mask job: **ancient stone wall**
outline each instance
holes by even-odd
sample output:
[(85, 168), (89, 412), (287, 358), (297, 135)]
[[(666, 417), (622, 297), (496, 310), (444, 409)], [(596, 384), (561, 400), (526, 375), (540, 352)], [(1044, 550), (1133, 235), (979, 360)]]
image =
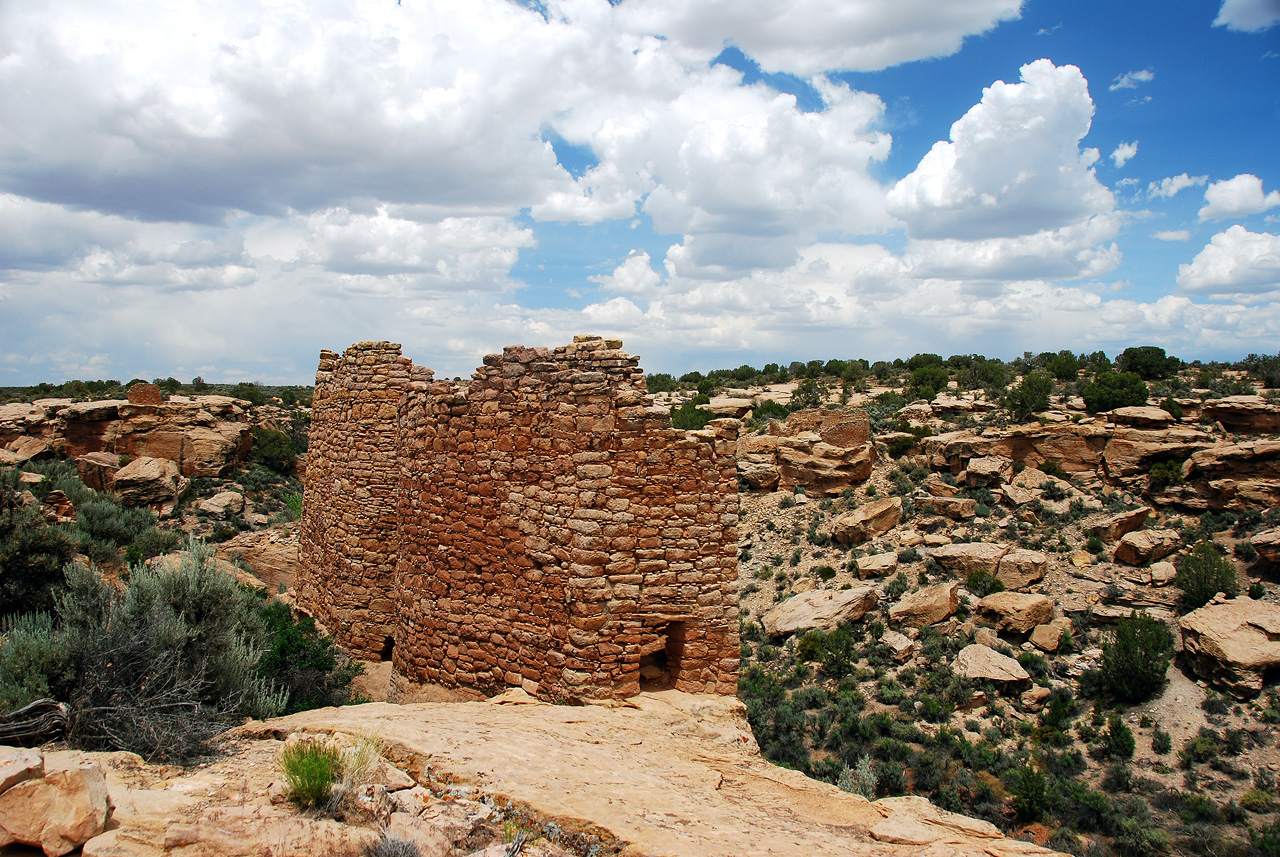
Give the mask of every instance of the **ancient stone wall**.
[[(552, 350), (514, 347), (486, 358), (467, 387), (432, 380), (428, 371), (414, 368), (388, 343), (360, 343), (340, 357), (325, 351), (316, 384), (302, 542), (299, 599), (363, 656), (391, 655), (398, 669), (413, 679), (491, 689), (516, 685), (543, 697), (602, 698), (635, 694), (645, 679), (693, 692), (735, 693), (739, 651), (736, 584), (736, 420), (717, 420), (702, 432), (677, 431), (647, 395), (637, 358), (622, 351), (618, 341), (581, 336), (573, 344)], [(354, 548), (362, 562), (342, 556)], [(384, 490), (391, 478), (391, 505)]]

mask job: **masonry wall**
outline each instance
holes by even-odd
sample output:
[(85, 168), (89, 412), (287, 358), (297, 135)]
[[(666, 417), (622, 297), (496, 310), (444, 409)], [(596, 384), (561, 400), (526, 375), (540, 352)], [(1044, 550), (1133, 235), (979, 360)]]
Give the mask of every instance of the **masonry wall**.
[[(465, 389), (431, 379), (428, 372), (407, 367), (402, 376), (376, 369), (403, 361), (395, 345), (360, 343), (341, 357), (323, 353), (317, 381), (303, 531), (301, 603), (313, 609), (347, 644), (368, 657), (386, 653), (385, 636), (390, 627), (392, 658), (400, 672), (419, 680), (492, 689), (518, 685), (543, 698), (628, 696), (641, 689), (641, 673), (691, 692), (735, 693), (738, 664), (736, 569), (737, 478), (734, 457), (737, 421), (717, 420), (703, 433), (673, 430), (667, 414), (651, 407), (637, 359), (621, 350), (619, 341), (580, 336), (573, 344), (552, 350), (514, 347), (486, 358)], [(400, 386), (392, 431), (382, 417), (366, 423), (355, 416), (371, 412), (375, 375)], [(387, 493), (361, 498), (362, 478), (383, 484), (395, 470), (391, 515), (386, 517)], [(358, 542), (365, 562), (358, 568), (335, 555)], [(358, 527), (370, 520), (382, 528), (361, 539)], [(320, 459), (343, 464), (321, 477)], [(377, 447), (377, 456), (354, 452), (360, 446)], [(338, 395), (352, 402), (350, 411), (336, 406)]]

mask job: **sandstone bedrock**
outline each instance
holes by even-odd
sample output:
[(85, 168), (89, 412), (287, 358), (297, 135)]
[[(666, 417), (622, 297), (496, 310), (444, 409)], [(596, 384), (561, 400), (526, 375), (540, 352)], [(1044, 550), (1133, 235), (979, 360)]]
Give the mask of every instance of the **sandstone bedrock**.
[(359, 342), (341, 354), (322, 351), (316, 379), (301, 533), (298, 598), (356, 657), (389, 659), (411, 680), (492, 690), (515, 685), (545, 699), (605, 699), (636, 695), (644, 675), (684, 692), (735, 694), (739, 659), (736, 540), (738, 514), (735, 451), (739, 421), (714, 419), (704, 431), (672, 429), (669, 414), (653, 406), (637, 358), (621, 350), (621, 341), (586, 336), (554, 349), (513, 346), (487, 358), (466, 386), (438, 380), (387, 342)]

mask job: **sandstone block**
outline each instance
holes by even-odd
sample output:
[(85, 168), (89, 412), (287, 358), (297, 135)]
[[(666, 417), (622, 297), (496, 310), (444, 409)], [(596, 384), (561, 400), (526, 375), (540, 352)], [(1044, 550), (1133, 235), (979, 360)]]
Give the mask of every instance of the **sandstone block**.
[(897, 570), (898, 562), (896, 552), (887, 552), (866, 557), (861, 557), (856, 560), (856, 566), (860, 578), (865, 579), (869, 577), (882, 577), (893, 574)]
[(958, 581), (950, 581), (925, 588), (906, 595), (889, 609), (890, 620), (896, 623), (917, 628), (943, 621), (955, 613), (958, 608)]
[(914, 505), (918, 511), (926, 511), (945, 516), (953, 520), (966, 520), (976, 517), (977, 501), (969, 498), (929, 496), (921, 496), (913, 499)]
[(1017, 548), (1011, 550), (1000, 558), (996, 575), (1009, 591), (1022, 589), (1042, 579), (1048, 571), (1048, 561), (1046, 555), (1040, 552)]
[(1000, 456), (981, 456), (970, 459), (966, 466), (966, 484), (972, 487), (982, 487), (995, 488), (1013, 479), (1014, 469), (1012, 459)]
[(985, 543), (961, 543), (943, 545), (933, 549), (930, 553), (931, 557), (946, 569), (963, 577), (978, 571), (982, 571), (993, 574), (997, 572), (1000, 560), (1008, 550), (1007, 546)]
[(1028, 632), (1038, 625), (1044, 624), (1051, 620), (1053, 615), (1053, 603), (1047, 596), (1005, 591), (991, 594), (983, 598), (978, 604), (978, 610), (991, 619), (1002, 630), (1020, 634)]
[(1127, 533), (1121, 539), (1114, 552), (1114, 561), (1136, 566), (1161, 559), (1177, 551), (1181, 545), (1181, 537), (1177, 531), (1169, 529), (1162, 530), (1143, 530)]
[(1060, 646), (1062, 637), (1065, 632), (1071, 629), (1072, 624), (1070, 619), (1063, 617), (1052, 621), (1046, 624), (1039, 625), (1033, 629), (1030, 638), (1030, 642), (1042, 651), (1051, 652), (1056, 652)]
[(199, 501), (198, 508), (203, 512), (220, 518), (242, 513), (245, 507), (245, 499), (242, 494), (232, 491), (222, 491), (209, 498)]
[(1138, 509), (1124, 512), (1109, 516), (1091, 517), (1082, 523), (1082, 529), (1089, 535), (1096, 535), (1108, 543), (1116, 541), (1128, 533), (1140, 529), (1153, 510), (1149, 507), (1143, 507)]
[(987, 681), (1006, 686), (1027, 684), (1031, 677), (1017, 661), (982, 645), (972, 644), (963, 649), (957, 654), (952, 667), (957, 674), (973, 680)]
[(21, 782), (0, 794), (0, 830), (13, 841), (41, 848), (48, 857), (60, 857), (78, 848), (103, 831), (111, 810), (104, 774), (100, 766), (94, 764), (77, 769), (51, 772), (41, 779)]
[(41, 779), (44, 774), (44, 764), (42, 755), (36, 750), (10, 747), (0, 747), (0, 795), (11, 787), (23, 781)]
[(171, 513), (190, 484), (190, 480), (183, 477), (176, 462), (166, 459), (143, 457), (134, 460), (116, 472), (113, 489), (124, 505), (146, 506), (163, 517)]
[(1256, 695), (1261, 692), (1266, 671), (1280, 665), (1280, 604), (1241, 597), (1220, 603), (1207, 605), (1180, 618), (1179, 623), (1182, 635), (1184, 653), (1197, 675), (1232, 695), (1242, 698)]
[(1256, 534), (1249, 540), (1261, 557), (1269, 562), (1280, 563), (1280, 527)]
[(899, 496), (877, 500), (856, 509), (836, 519), (832, 525), (832, 535), (838, 541), (844, 544), (859, 544), (887, 533), (901, 521), (902, 502)]
[(875, 588), (867, 586), (846, 590), (816, 590), (797, 595), (783, 602), (765, 614), (762, 620), (765, 631), (771, 636), (781, 636), (812, 628), (834, 630), (841, 622), (858, 620), (877, 605), (878, 597)]

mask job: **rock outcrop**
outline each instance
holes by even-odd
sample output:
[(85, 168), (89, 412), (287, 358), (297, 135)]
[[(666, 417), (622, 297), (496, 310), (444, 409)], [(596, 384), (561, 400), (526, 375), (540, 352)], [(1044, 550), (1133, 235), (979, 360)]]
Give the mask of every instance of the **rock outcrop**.
[(740, 438), (737, 454), (739, 476), (753, 488), (789, 490), (801, 485), (811, 496), (833, 496), (869, 478), (877, 454), (871, 439), (869, 419), (864, 411), (830, 411), (824, 410), (800, 410), (790, 415), (785, 422), (771, 421), (765, 432)]
[(113, 482), (113, 490), (125, 506), (145, 506), (161, 517), (168, 517), (173, 511), (190, 484), (190, 480), (183, 476), (176, 461), (165, 458), (140, 457), (116, 471)]
[(1049, 622), (1053, 616), (1053, 604), (1045, 595), (1007, 592), (992, 593), (978, 601), (978, 611), (991, 620), (1000, 630), (1020, 634), (1025, 634), (1037, 626)]
[(1184, 462), (1181, 473), (1183, 484), (1167, 487), (1160, 499), (1195, 509), (1230, 509), (1269, 508), (1280, 504), (1280, 440), (1261, 440), (1235, 444), (1222, 444), (1197, 451)]
[[(66, 769), (46, 769), (43, 758), (29, 751), (0, 747), (0, 848), (15, 843), (41, 848), (47, 857), (63, 857), (103, 832), (112, 810), (102, 766), (92, 764)], [(10, 776), (2, 776), (6, 767), (10, 770)]]
[(1001, 654), (983, 645), (971, 644), (962, 649), (956, 656), (953, 667), (957, 675), (976, 681), (990, 681), (998, 685), (1011, 686), (1023, 685), (1029, 682), (1030, 676), (1017, 660)]
[(1280, 430), (1280, 405), (1270, 403), (1258, 395), (1240, 395), (1206, 401), (1202, 407), (1202, 414), (1209, 419), (1220, 423), (1230, 431), (1241, 433), (1275, 433)]
[(1115, 561), (1134, 566), (1139, 566), (1161, 559), (1176, 552), (1182, 544), (1181, 536), (1176, 530), (1162, 529), (1160, 530), (1139, 530), (1127, 533), (1120, 540), (1114, 552)]
[(1280, 563), (1280, 528), (1260, 532), (1249, 540), (1257, 552), (1264, 560), (1273, 563)]
[(1179, 618), (1184, 653), (1197, 675), (1234, 696), (1242, 698), (1257, 695), (1262, 690), (1265, 671), (1280, 666), (1280, 604), (1240, 597), (1220, 603), (1212, 603)]

